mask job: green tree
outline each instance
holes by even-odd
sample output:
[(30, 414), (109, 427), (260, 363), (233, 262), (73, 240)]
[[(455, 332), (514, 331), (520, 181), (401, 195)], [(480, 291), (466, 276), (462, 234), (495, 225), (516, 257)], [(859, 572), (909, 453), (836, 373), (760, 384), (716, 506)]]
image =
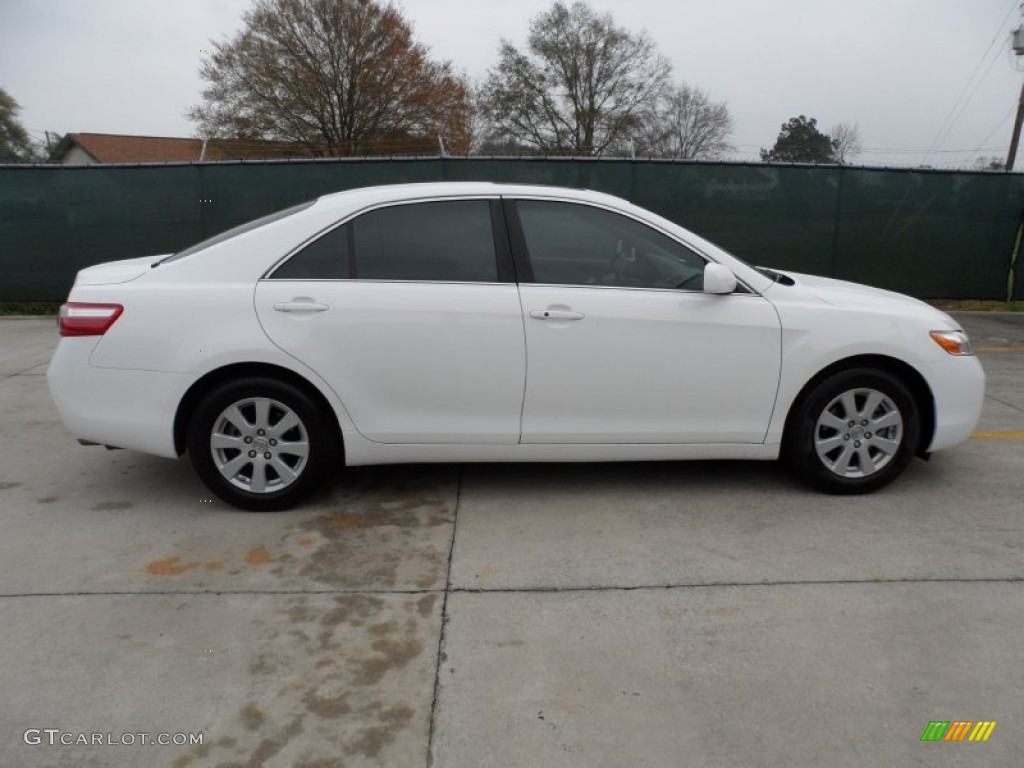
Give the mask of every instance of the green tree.
[(830, 137), (818, 131), (816, 119), (800, 115), (783, 124), (774, 146), (771, 150), (761, 149), (761, 161), (768, 162), (831, 163), (835, 162), (834, 143)]
[(527, 51), (521, 51), (505, 39), (500, 43), (498, 63), (489, 71), (478, 104), (489, 127), (488, 138), (492, 143), (530, 146), (541, 152), (577, 155), (600, 155), (612, 145), (627, 139), (640, 129), (644, 112), (652, 109), (667, 87), (671, 64), (657, 52), (654, 42), (644, 33), (635, 34), (616, 25), (610, 14), (599, 14), (580, 1), (570, 6), (558, 1), (531, 21)]
[(26, 163), (37, 162), (41, 160), (36, 147), (18, 118), (21, 107), (4, 89), (0, 88), (0, 163)]
[(425, 47), (414, 41), (411, 24), (396, 7), (373, 0), (257, 0), (243, 16), (243, 28), (234, 38), (220, 43), (199, 73), (208, 85), (203, 92), (204, 103), (191, 109), (188, 116), (199, 123), (201, 136), (235, 137), (304, 143), (313, 154), (345, 155), (437, 150), (439, 135), (452, 153), (469, 152), (471, 102), (468, 87), (449, 62), (431, 60)]

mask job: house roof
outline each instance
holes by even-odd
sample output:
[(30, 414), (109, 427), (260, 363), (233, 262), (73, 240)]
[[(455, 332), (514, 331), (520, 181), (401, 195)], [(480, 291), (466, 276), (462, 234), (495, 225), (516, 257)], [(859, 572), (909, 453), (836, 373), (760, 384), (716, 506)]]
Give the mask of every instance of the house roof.
[(239, 139), (208, 139), (205, 156), (202, 151), (204, 140), (195, 138), (159, 137), (90, 133), (69, 133), (62, 140), (52, 155), (51, 162), (59, 162), (72, 147), (77, 146), (90, 155), (96, 162), (105, 164), (120, 163), (142, 163), (197, 162), (202, 155), (204, 160), (222, 160), (295, 156), (310, 156), (310, 150), (304, 146), (285, 142), (273, 142)]

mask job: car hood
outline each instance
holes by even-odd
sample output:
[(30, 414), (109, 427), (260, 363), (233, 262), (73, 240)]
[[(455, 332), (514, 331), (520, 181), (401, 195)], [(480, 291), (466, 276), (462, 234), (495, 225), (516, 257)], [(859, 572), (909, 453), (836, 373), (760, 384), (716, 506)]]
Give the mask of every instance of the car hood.
[(917, 299), (895, 292), (846, 281), (785, 271), (784, 275), (792, 278), (796, 285), (803, 287), (808, 293), (829, 304), (842, 307), (853, 306), (867, 306), (876, 307), (884, 305), (892, 306), (897, 305), (907, 308), (924, 308), (935, 311), (933, 307)]
[(75, 286), (86, 285), (98, 285), (124, 283), (135, 279), (148, 272), (154, 262), (164, 258), (166, 254), (102, 263), (79, 271), (75, 282)]

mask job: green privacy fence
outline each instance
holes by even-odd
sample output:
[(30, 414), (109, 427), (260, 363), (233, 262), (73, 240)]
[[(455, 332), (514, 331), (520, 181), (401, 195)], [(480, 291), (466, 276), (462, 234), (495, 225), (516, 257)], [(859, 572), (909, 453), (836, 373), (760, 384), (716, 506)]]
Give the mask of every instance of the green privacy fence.
[[(370, 185), (441, 180), (483, 180), (545, 184), (594, 189), (621, 196), (676, 221), (753, 263), (852, 280), (928, 298), (1006, 299), (1013, 252), (1024, 209), (1024, 174), (770, 165), (758, 163), (688, 163), (619, 159), (423, 158), (74, 167), (44, 166), (0, 166), (0, 301), (63, 300), (78, 269), (99, 262), (174, 251), (244, 221), (329, 192)], [(1016, 261), (1015, 298), (1024, 298), (1024, 258)]]

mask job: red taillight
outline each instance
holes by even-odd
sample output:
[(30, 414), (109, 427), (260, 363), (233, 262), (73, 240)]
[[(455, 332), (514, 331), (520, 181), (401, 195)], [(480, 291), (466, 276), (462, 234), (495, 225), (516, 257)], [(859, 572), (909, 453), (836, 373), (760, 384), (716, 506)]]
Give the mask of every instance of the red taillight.
[(59, 314), (59, 327), (61, 336), (80, 336), (103, 335), (123, 312), (123, 306), (118, 304), (68, 302), (61, 306)]

